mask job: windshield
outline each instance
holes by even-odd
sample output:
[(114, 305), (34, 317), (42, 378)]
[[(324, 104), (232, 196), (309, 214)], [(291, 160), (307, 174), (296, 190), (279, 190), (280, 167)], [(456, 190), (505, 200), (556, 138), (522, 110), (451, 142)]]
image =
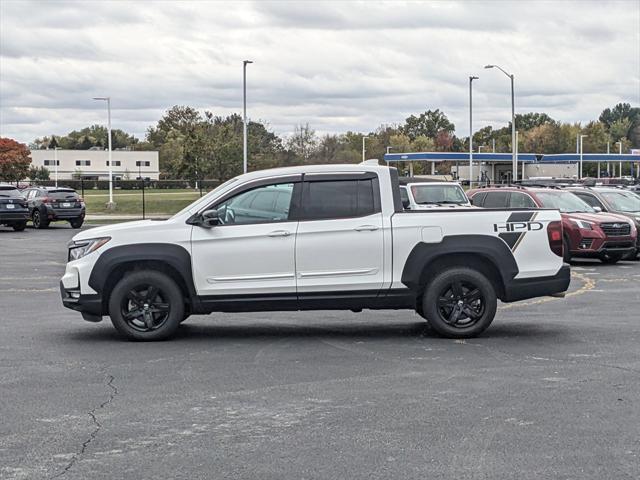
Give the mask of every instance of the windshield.
[(640, 212), (640, 199), (637, 195), (621, 192), (602, 192), (601, 196), (612, 206), (614, 210), (625, 212)]
[(225, 190), (228, 186), (237, 181), (238, 177), (235, 177), (229, 180), (228, 180), (220, 185), (210, 192), (199, 199), (188, 205), (183, 209), (176, 213), (172, 218), (197, 209), (200, 205), (208, 203), (210, 198), (216, 195), (220, 192)]
[(453, 184), (445, 185), (415, 184), (410, 187), (414, 199), (417, 204), (445, 204), (449, 203), (456, 204), (467, 204), (468, 200), (463, 190), (458, 184), (452, 183)]
[(66, 190), (62, 190), (54, 191), (56, 190), (51, 190), (47, 192), (47, 196), (53, 199), (58, 200), (76, 199), (79, 198), (78, 194), (74, 191)]
[(556, 209), (563, 213), (575, 213), (579, 212), (586, 213), (595, 213), (594, 209), (574, 194), (569, 192), (553, 191), (546, 192), (535, 192), (541, 203), (544, 208)]

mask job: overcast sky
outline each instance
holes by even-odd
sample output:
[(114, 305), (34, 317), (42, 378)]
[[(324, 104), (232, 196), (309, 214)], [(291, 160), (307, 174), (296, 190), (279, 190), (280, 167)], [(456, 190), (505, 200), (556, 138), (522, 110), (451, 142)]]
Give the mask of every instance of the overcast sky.
[(516, 75), (516, 112), (543, 111), (562, 121), (586, 121), (597, 118), (602, 109), (622, 101), (640, 106), (640, 1), (542, 1), (330, 2), (197, 2), (151, 1), (40, 2), (0, 0), (0, 134), (26, 142), (43, 135), (60, 134), (105, 121), (104, 105), (90, 99), (94, 96), (112, 96), (112, 125), (141, 137), (172, 104), (189, 105), (221, 115), (242, 111), (242, 59), (255, 60), (248, 70), (248, 109), (250, 118), (266, 121), (279, 134), (288, 135), (296, 124), (307, 123), (318, 132), (373, 131), (378, 125), (400, 123), (410, 114), (440, 107), (456, 125), (457, 135), (468, 136), (468, 75), (480, 76), (474, 83), (474, 127), (506, 125), (510, 117), (509, 79), (497, 70), (483, 70), (483, 65), (493, 62)]

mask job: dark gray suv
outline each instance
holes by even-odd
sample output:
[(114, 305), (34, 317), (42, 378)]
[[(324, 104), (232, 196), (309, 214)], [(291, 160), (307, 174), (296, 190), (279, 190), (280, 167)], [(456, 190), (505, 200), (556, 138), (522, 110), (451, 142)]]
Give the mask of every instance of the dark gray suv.
[(72, 188), (58, 187), (30, 187), (22, 191), (27, 199), (31, 219), (35, 228), (40, 229), (47, 228), (51, 222), (60, 221), (68, 221), (72, 228), (80, 228), (83, 223), (85, 215), (85, 205), (83, 200)]
[(29, 216), (29, 212), (26, 200), (21, 192), (14, 186), (6, 184), (0, 184), (0, 225), (5, 225), (12, 228), (16, 231), (24, 231)]

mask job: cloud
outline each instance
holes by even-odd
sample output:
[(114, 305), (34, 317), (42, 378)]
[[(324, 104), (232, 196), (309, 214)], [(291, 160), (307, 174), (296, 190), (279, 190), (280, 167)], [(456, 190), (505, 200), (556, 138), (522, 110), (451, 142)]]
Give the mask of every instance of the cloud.
[(622, 101), (640, 105), (640, 5), (636, 2), (520, 2), (516, 1), (454, 2), (152, 2), (0, 2), (0, 134), (28, 142), (41, 135), (60, 134), (105, 120), (104, 106), (90, 99), (96, 95), (112, 97), (113, 125), (141, 136), (173, 104), (189, 105), (221, 115), (242, 111), (242, 59), (255, 60), (248, 68), (248, 104), (250, 117), (267, 121), (278, 134), (289, 134), (297, 123), (308, 123), (319, 132), (372, 131), (379, 125), (402, 122), (408, 115), (440, 107), (456, 125), (458, 135), (468, 135), (468, 75), (480, 76), (474, 84), (474, 115), (478, 128), (486, 124), (502, 126), (510, 120), (510, 83), (499, 70), (483, 70), (485, 63), (496, 63), (515, 74), (516, 111), (543, 111), (560, 121), (588, 121), (597, 117), (601, 110)]

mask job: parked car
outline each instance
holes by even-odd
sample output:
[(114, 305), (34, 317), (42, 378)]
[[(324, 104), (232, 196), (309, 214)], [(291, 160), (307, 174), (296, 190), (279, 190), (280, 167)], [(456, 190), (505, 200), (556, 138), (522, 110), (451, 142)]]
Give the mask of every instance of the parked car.
[[(593, 188), (587, 187), (573, 187), (567, 189), (576, 195), (595, 209), (624, 216), (631, 220), (636, 225), (636, 230), (640, 231), (640, 197), (625, 189), (616, 188), (598, 187)], [(640, 236), (639, 234), (636, 245), (636, 251), (630, 256), (635, 258), (640, 251)]]
[(573, 193), (564, 189), (525, 187), (493, 187), (477, 189), (468, 193), (473, 205), (485, 208), (552, 208), (560, 211), (564, 230), (564, 258), (568, 263), (573, 257), (598, 258), (605, 263), (615, 263), (634, 252), (637, 239), (637, 231), (634, 223), (624, 216), (608, 213), (599, 213)]
[[(228, 181), (165, 221), (143, 221), (100, 227), (79, 233), (70, 241), (66, 271), (60, 282), (63, 305), (82, 313), (84, 320), (99, 321), (108, 314), (115, 328), (126, 337), (137, 340), (157, 340), (172, 337), (181, 322), (192, 313), (311, 310), (411, 309), (426, 317), (434, 330), (447, 337), (464, 338), (478, 335), (490, 325), (496, 313), (497, 299), (507, 302), (562, 293), (569, 287), (570, 268), (562, 262), (562, 222), (558, 211), (439, 209), (408, 212), (402, 208), (397, 170), (365, 163), (358, 165), (303, 166), (251, 172)], [(235, 210), (251, 197), (250, 209), (262, 215), (241, 215)]]
[(83, 200), (72, 188), (58, 187), (30, 187), (22, 191), (27, 199), (31, 219), (35, 228), (40, 229), (47, 228), (51, 222), (60, 221), (68, 221), (72, 228), (78, 229), (82, 226), (85, 216), (85, 205)]
[(0, 184), (0, 225), (11, 227), (16, 231), (22, 231), (26, 228), (26, 224), (29, 217), (29, 212), (26, 200), (20, 191), (14, 186), (7, 184)]
[(419, 210), (445, 207), (450, 208), (471, 207), (470, 202), (461, 186), (457, 182), (427, 181), (421, 179), (409, 177), (399, 178), (401, 198), (404, 208), (410, 210)]

